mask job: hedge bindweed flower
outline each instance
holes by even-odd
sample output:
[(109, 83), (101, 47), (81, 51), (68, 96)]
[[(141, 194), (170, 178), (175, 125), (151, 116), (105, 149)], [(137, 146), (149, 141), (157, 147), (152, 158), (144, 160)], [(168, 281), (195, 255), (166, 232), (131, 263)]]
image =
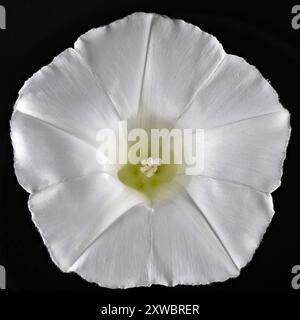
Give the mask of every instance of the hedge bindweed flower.
[[(290, 132), (289, 113), (280, 104), (276, 92), (255, 68), (239, 57), (225, 53), (221, 45), (214, 37), (187, 23), (154, 14), (136, 13), (107, 26), (91, 30), (79, 38), (72, 49), (67, 49), (25, 83), (19, 94), (11, 121), (11, 133), (15, 158), (15, 170), (19, 183), (30, 193), (29, 206), (34, 221), (54, 262), (63, 272), (76, 272), (85, 279), (105, 287), (122, 288), (155, 284), (171, 285), (182, 284), (206, 284), (238, 276), (241, 270), (251, 259), (274, 213), (271, 194), (280, 184), (283, 162)], [(128, 121), (130, 129), (141, 128), (145, 130), (167, 128), (199, 129), (204, 130), (203, 170), (197, 174), (187, 176), (182, 173), (183, 166), (172, 163), (162, 163), (161, 154), (150, 153), (135, 164), (111, 165), (97, 161), (97, 131), (107, 128), (116, 129), (120, 121)]]

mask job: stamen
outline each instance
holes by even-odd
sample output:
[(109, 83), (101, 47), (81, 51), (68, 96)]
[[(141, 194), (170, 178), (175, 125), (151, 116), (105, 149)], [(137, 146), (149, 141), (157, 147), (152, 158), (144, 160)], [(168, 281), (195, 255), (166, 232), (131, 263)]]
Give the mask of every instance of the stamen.
[(156, 172), (158, 168), (158, 167), (161, 163), (161, 160), (162, 159), (149, 157), (150, 158), (144, 159), (141, 162), (141, 164), (140, 171), (148, 178), (152, 177)]

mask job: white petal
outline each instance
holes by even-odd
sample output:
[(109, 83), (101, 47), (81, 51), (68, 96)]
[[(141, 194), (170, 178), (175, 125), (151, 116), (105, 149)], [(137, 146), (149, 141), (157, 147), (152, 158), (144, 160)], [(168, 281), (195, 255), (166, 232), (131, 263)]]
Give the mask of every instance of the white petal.
[[(50, 253), (52, 258), (63, 271), (69, 271), (72, 266), (85, 251), (123, 214), (131, 208), (142, 201), (135, 193), (129, 191), (122, 185), (113, 178), (105, 174), (91, 174), (84, 177), (69, 180), (47, 188), (30, 196), (29, 206), (32, 213), (33, 220), (37, 226)], [(118, 238), (118, 231), (113, 235)]]
[(20, 96), (16, 104), (15, 108), (20, 111), (38, 118), (70, 132), (75, 135), (79, 136), (91, 143), (96, 145), (96, 135), (98, 130), (104, 127), (113, 126), (118, 120), (118, 116), (111, 102), (84, 61), (74, 49), (67, 49), (55, 58), (52, 63), (38, 71), (32, 78), (27, 81), (20, 92)]
[(224, 281), (230, 277), (234, 277), (239, 274), (239, 270), (230, 256), (216, 235), (212, 227), (202, 213), (187, 195), (181, 194), (171, 201), (167, 202), (156, 210), (153, 214), (152, 225), (152, 234), (153, 244), (152, 249), (151, 282), (158, 284), (170, 285), (183, 284), (206, 284), (215, 281)]
[(289, 113), (285, 110), (276, 112), (223, 126), (205, 131), (204, 146), (204, 170), (202, 175), (247, 185), (261, 191), (271, 192), (279, 186), (282, 173), (282, 166), (289, 137), (290, 130), (289, 121)]
[(202, 31), (197, 27), (180, 20), (174, 20), (164, 17), (155, 15), (153, 16), (151, 32), (148, 41), (148, 48), (145, 65), (145, 70), (143, 82), (142, 98), (140, 108), (143, 116), (150, 116), (152, 115), (174, 120), (187, 108), (197, 93), (205, 84), (215, 71), (224, 57), (225, 53), (220, 43), (212, 36)]
[(162, 110), (164, 110), (164, 116), (175, 119), (189, 103), (191, 99), (204, 84), (224, 57), (224, 52), (221, 45), (215, 38), (192, 25), (179, 20), (172, 20), (166, 17), (153, 14), (136, 13), (109, 25), (109, 26), (92, 30), (79, 38), (74, 47), (84, 58), (95, 73), (123, 118), (128, 118), (136, 113), (139, 107), (143, 116), (161, 115)]
[(75, 44), (75, 49), (80, 53), (105, 89), (120, 115), (123, 120), (135, 114), (138, 108), (142, 80), (146, 54), (147, 50), (147, 42), (152, 18), (151, 14), (137, 13), (117, 21), (107, 26), (91, 30), (79, 38)]
[(151, 240), (150, 236), (149, 213), (144, 206), (136, 206), (123, 215), (92, 244), (75, 263), (70, 270), (75, 272), (90, 282), (94, 282), (102, 286), (112, 288), (125, 288), (139, 286), (149, 286), (149, 268), (150, 246)]
[(192, 177), (188, 186), (186, 187), (190, 196), (197, 205), (200, 211), (204, 214), (226, 249), (239, 268), (244, 267), (249, 261), (260, 242), (273, 215), (273, 208), (271, 195), (259, 192), (245, 186), (240, 186), (232, 183), (216, 181), (216, 180), (199, 176), (200, 177)]
[(253, 66), (249, 65), (243, 58), (227, 54), (216, 71), (206, 84), (198, 93), (190, 106), (182, 115), (179, 121), (179, 125), (184, 128), (210, 128), (253, 117), (273, 112), (283, 110), (279, 102), (277, 94), (268, 81), (264, 79), (257, 69)]
[(88, 174), (95, 171), (101, 171), (103, 169), (96, 160), (96, 150), (84, 141), (56, 127), (31, 116), (15, 111), (11, 121), (11, 134), (14, 150), (14, 157), (16, 174), (21, 185), (29, 192), (36, 191), (69, 178)]

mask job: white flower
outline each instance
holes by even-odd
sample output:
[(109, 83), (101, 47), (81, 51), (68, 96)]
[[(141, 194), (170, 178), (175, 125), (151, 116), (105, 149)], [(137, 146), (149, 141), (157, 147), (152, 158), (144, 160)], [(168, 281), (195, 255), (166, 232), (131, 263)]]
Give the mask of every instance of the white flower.
[[(282, 166), (289, 137), (289, 113), (279, 103), (277, 94), (256, 69), (239, 57), (226, 54), (217, 39), (188, 23), (153, 14), (136, 13), (104, 27), (89, 31), (77, 40), (73, 49), (69, 49), (57, 56), (51, 64), (43, 68), (25, 83), (19, 94), (11, 121), (11, 133), (15, 157), (15, 170), (20, 184), (30, 193), (29, 206), (33, 220), (40, 232), (54, 262), (65, 272), (75, 272), (87, 280), (106, 287), (119, 287), (148, 286), (152, 284), (174, 285), (179, 284), (204, 284), (236, 277), (251, 258), (274, 214), (271, 194), (280, 184)], [(204, 170), (201, 175), (193, 176), (175, 195), (151, 208), (144, 203), (140, 192), (126, 186), (110, 166), (100, 166), (95, 157), (97, 131), (102, 128), (114, 127), (119, 120), (134, 119), (141, 114), (150, 126), (156, 126), (166, 122), (182, 128), (205, 129)], [(158, 168), (151, 163), (139, 173), (148, 172), (149, 177), (155, 176)]]

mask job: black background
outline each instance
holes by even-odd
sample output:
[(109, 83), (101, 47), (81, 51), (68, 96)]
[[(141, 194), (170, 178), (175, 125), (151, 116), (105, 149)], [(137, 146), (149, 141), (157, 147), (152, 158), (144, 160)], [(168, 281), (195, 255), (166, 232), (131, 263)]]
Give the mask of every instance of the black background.
[[(279, 290), (294, 298), (298, 292), (291, 287), (291, 270), (293, 266), (300, 263), (300, 212), (297, 204), (299, 189), (297, 185), (298, 173), (296, 149), (298, 112), (300, 89), (299, 81), (300, 69), (300, 30), (294, 30), (291, 25), (292, 14), (291, 9), (297, 2), (282, 1), (236, 2), (206, 0), (194, 2), (182, 1), (175, 3), (148, 1), (86, 1), (32, 1), (0, 0), (0, 4), (5, 6), (7, 13), (7, 30), (0, 30), (1, 92), (0, 108), (1, 112), (1, 144), (0, 157), (1, 164), (0, 205), (0, 263), (6, 267), (7, 275), (7, 292), (0, 292), (0, 313), (1, 311), (1, 300), (5, 302), (8, 296), (16, 299), (20, 296), (13, 292), (39, 290), (57, 292), (61, 305), (67, 295), (73, 295), (75, 290), (80, 297), (88, 297), (89, 305), (88, 310), (96, 311), (95, 306), (106, 302), (117, 303), (145, 304), (153, 302), (162, 303), (198, 303), (204, 307), (204, 313), (216, 311), (218, 305), (211, 307), (211, 301), (226, 299), (230, 301), (222, 312), (231, 311), (242, 291), (257, 297), (259, 292), (264, 292), (264, 298), (270, 296), (277, 301)], [(73, 44), (80, 35), (93, 27), (104, 25), (136, 11), (154, 12), (185, 20), (216, 36), (228, 53), (235, 54), (246, 58), (249, 63), (255, 65), (270, 82), (279, 95), (282, 103), (292, 114), (292, 133), (284, 168), (284, 174), (281, 187), (273, 193), (274, 203), (276, 213), (270, 227), (253, 259), (242, 271), (240, 277), (221, 283), (197, 287), (185, 286), (170, 288), (158, 286), (125, 290), (109, 290), (87, 283), (75, 274), (63, 274), (52, 262), (38, 232), (31, 221), (27, 205), (28, 194), (18, 185), (13, 171), (12, 150), (9, 135), (9, 120), (18, 91), (26, 79), (43, 66), (51, 62), (54, 57)], [(48, 304), (50, 300), (42, 300), (49, 313), (55, 304)], [(68, 310), (77, 311), (80, 304), (73, 303)], [(252, 299), (243, 301), (245, 305), (252, 306)], [(280, 307), (281, 303), (272, 303), (272, 308)], [(28, 299), (33, 300), (32, 293), (27, 293)], [(262, 299), (256, 299), (258, 303), (262, 305)]]

